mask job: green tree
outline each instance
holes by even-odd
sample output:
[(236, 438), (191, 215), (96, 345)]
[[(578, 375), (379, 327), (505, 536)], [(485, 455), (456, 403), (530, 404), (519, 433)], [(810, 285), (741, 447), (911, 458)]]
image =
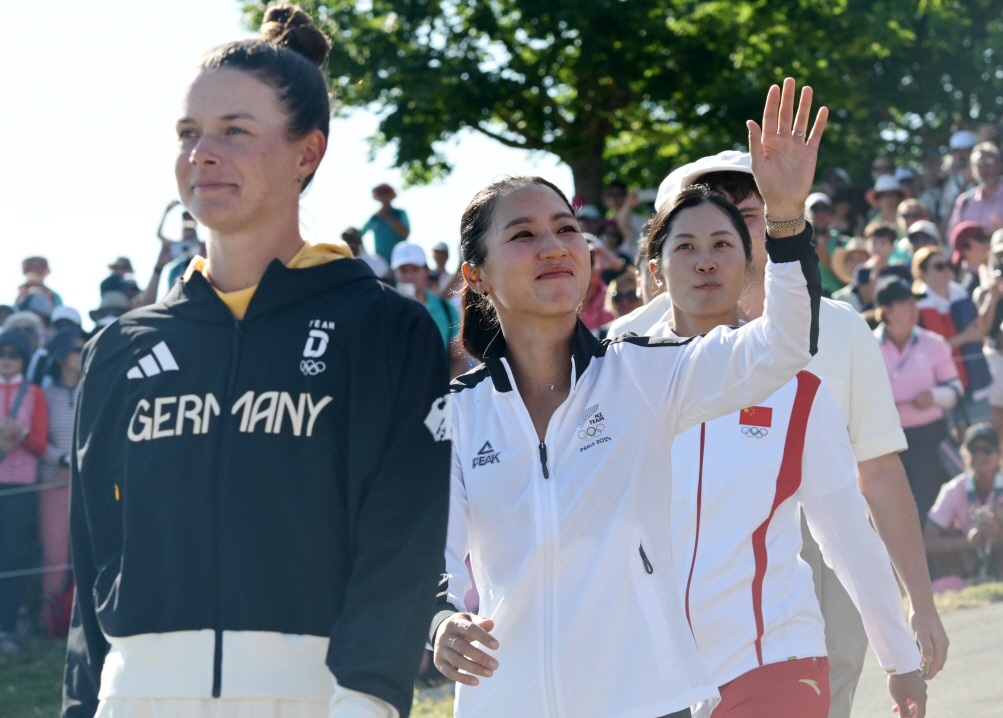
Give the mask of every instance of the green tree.
[[(302, 5), (334, 41), (327, 69), (340, 106), (373, 108), (381, 118), (374, 144), (394, 143), (399, 164), (410, 182), (425, 182), (451, 170), (435, 144), (468, 127), (511, 147), (553, 152), (572, 168), (577, 192), (590, 202), (598, 201), (603, 181), (613, 174), (639, 185), (654, 186), (675, 165), (723, 149), (745, 146), (745, 119), (760, 117), (766, 88), (789, 74), (815, 87), (817, 96), (834, 110), (822, 160), (861, 172), (875, 153), (888, 150), (909, 154), (921, 142), (942, 144), (957, 120), (996, 121), (1003, 106), (1003, 75), (998, 56), (1003, 50), (1003, 0), (734, 0), (303, 0)], [(266, 3), (248, 3), (248, 23), (257, 26)]]

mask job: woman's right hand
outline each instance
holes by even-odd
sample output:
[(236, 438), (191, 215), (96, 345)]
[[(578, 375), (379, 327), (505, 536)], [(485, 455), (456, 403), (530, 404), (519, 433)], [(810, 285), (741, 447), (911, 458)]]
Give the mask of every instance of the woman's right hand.
[(473, 645), (475, 641), (486, 647), (496, 651), (499, 646), (498, 641), (489, 633), (494, 627), (493, 620), (469, 613), (457, 613), (442, 623), (436, 633), (433, 658), (434, 665), (445, 677), (462, 684), (476, 686), (479, 682), (476, 676), (490, 677), (498, 666), (498, 661)]
[(917, 409), (924, 410), (933, 406), (934, 400), (932, 392), (928, 391), (922, 393), (915, 398), (911, 402)]
[(751, 165), (755, 180), (766, 205), (766, 211), (774, 221), (787, 221), (800, 217), (814, 180), (818, 150), (828, 117), (828, 110), (824, 106), (818, 111), (813, 128), (808, 132), (813, 94), (810, 86), (803, 87), (796, 117), (794, 110), (795, 80), (786, 77), (782, 89), (775, 85), (770, 88), (765, 104), (762, 127), (753, 121), (748, 122)]

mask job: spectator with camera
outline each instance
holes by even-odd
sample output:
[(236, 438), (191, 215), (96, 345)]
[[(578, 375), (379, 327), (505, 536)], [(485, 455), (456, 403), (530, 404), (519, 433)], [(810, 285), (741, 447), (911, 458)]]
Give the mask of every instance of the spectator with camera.
[(962, 452), (966, 468), (965, 472), (942, 486), (936, 501), (930, 510), (924, 532), (925, 546), (941, 576), (980, 577), (1001, 577), (1000, 553), (1003, 548), (1003, 474), (1000, 470), (1001, 453), (998, 433), (989, 423), (970, 426), (965, 434)]

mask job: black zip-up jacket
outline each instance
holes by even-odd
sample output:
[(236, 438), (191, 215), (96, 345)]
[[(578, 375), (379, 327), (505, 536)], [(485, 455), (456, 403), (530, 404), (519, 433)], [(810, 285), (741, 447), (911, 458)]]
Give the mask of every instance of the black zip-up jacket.
[(435, 584), (446, 538), (450, 457), (447, 365), (440, 334), (425, 308), (381, 284), (362, 261), (344, 259), (311, 268), (290, 270), (277, 261), (270, 264), (242, 320), (236, 321), (201, 273), (178, 283), (161, 303), (130, 312), (91, 341), (84, 350), (72, 466), (71, 544), (77, 584), (64, 687), (64, 716), (94, 716), (100, 697), (329, 699), (335, 684), (376, 696), (409, 715), (415, 675), (435, 601)]

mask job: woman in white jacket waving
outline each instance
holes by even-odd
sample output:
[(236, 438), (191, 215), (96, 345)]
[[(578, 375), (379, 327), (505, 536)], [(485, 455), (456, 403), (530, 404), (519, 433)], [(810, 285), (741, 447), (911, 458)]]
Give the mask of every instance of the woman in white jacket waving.
[[(667, 523), (671, 534), (677, 587), (698, 649), (723, 699), (711, 718), (745, 718), (756, 715), (826, 718), (829, 714), (829, 676), (823, 618), (815, 592), (811, 567), (800, 559), (802, 511), (825, 558), (853, 599), (902, 717), (922, 718), (925, 712), (926, 689), (915, 639), (905, 623), (902, 599), (884, 544), (868, 522), (868, 508), (857, 485), (856, 464), (841, 411), (833, 395), (819, 377), (805, 371), (759, 404), (691, 427), (675, 437), (672, 448), (673, 504)], [(724, 197), (702, 184), (685, 189), (663, 207), (652, 221), (645, 248), (653, 276), (667, 286), (672, 308), (647, 334), (677, 340), (739, 325), (739, 304), (752, 262), (751, 239), (740, 211)]]
[[(762, 128), (749, 122), (753, 169), (767, 205), (770, 226), (767, 304), (764, 316), (737, 333), (718, 330), (695, 342), (626, 337), (599, 343), (576, 317), (590, 277), (589, 250), (567, 199), (555, 186), (539, 178), (511, 178), (481, 190), (465, 211), (460, 228), (465, 277), (463, 331), (464, 346), (485, 364), (453, 382), (453, 461), (449, 533), (441, 606), (430, 632), (437, 668), (458, 682), (457, 717), (657, 718), (717, 697), (717, 690), (698, 656), (677, 592), (670, 539), (664, 529), (671, 503), (670, 449), (673, 437), (690, 426), (759, 402), (789, 381), (807, 364), (815, 345), (820, 284), (817, 261), (803, 212), (828, 111), (821, 109), (809, 137), (811, 88), (804, 88), (795, 118), (793, 81), (768, 93)], [(467, 555), (480, 591), (480, 615), (466, 614)]]

